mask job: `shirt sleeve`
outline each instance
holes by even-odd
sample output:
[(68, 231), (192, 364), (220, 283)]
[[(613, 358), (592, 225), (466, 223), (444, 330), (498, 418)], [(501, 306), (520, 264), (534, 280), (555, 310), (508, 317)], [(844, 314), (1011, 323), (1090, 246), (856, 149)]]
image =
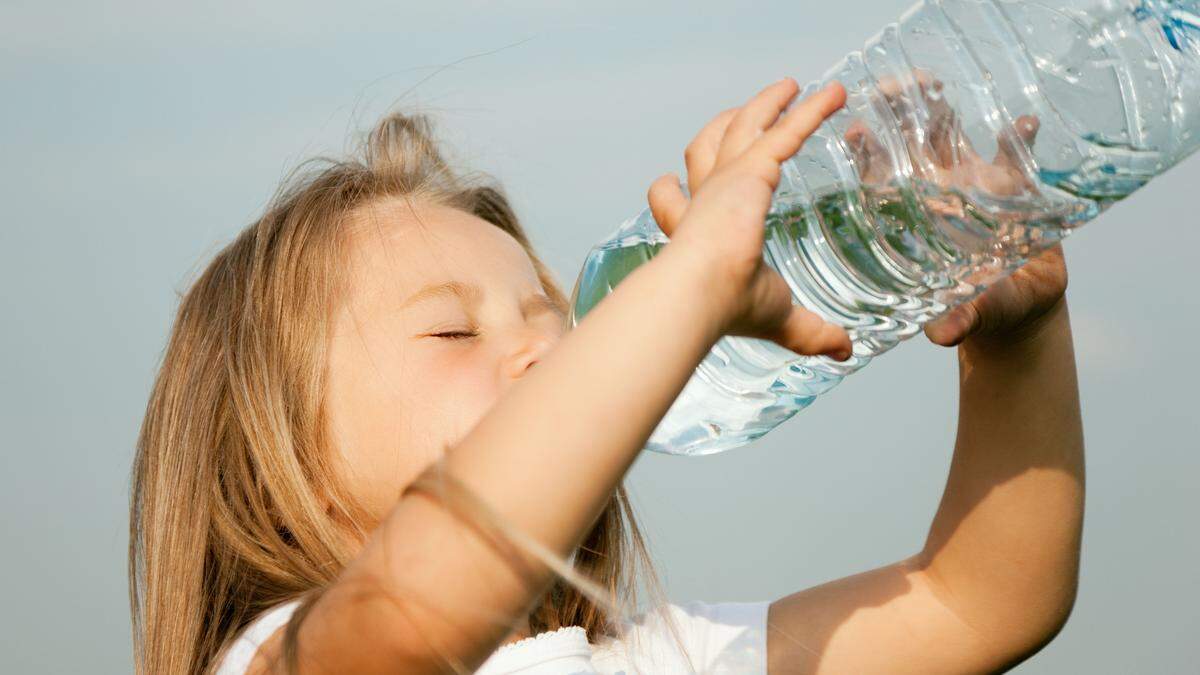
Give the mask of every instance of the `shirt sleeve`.
[(224, 653), (216, 675), (244, 675), (249, 668), (260, 646), (265, 642), (280, 628), (286, 624), (299, 605), (299, 601), (293, 601), (272, 607), (249, 624)]
[(632, 666), (635, 672), (712, 674), (765, 675), (767, 671), (767, 618), (770, 601), (713, 603), (694, 601), (681, 604), (668, 604), (656, 611), (645, 613), (626, 628), (626, 633), (593, 657), (601, 672), (621, 672), (620, 666)]
[(711, 603), (695, 601), (670, 607), (671, 608), (698, 673), (766, 673), (766, 645), (768, 601)]

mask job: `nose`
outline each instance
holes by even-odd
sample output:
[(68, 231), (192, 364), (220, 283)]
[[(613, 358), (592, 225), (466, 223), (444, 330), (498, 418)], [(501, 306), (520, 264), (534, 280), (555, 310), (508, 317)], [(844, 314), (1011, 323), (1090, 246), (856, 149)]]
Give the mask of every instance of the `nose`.
[(514, 379), (520, 378), (532, 367), (537, 364), (554, 345), (556, 341), (556, 337), (543, 333), (534, 333), (525, 337), (514, 352), (510, 356), (507, 366), (508, 376)]

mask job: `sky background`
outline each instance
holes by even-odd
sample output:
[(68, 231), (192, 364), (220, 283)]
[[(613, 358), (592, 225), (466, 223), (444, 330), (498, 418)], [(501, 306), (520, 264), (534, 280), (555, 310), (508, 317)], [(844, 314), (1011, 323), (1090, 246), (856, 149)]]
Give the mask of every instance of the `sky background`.
[[(131, 668), (125, 563), (129, 466), (144, 406), (180, 292), (215, 252), (257, 216), (287, 170), (310, 155), (342, 153), (383, 112), (393, 107), (431, 112), (459, 162), (495, 174), (507, 189), (540, 251), (568, 289), (589, 248), (644, 205), (648, 183), (664, 171), (682, 170), (682, 148), (709, 118), (785, 74), (807, 82), (908, 7), (907, 0), (840, 2), (608, 2), (589, 7), (553, 2), (206, 2), (42, 2), (0, 1), (0, 323), (0, 541), (0, 673), (128, 672)], [(1200, 225), (1192, 197), (1200, 180), (1200, 158), (1191, 158), (1091, 224), (1066, 244), (1088, 454), (1088, 491), (1081, 588), (1073, 616), (1061, 636), (1019, 673), (1195, 673), (1200, 661), (1200, 537), (1197, 531), (1199, 454), (1195, 346), (1200, 310), (1194, 277)], [(952, 447), (957, 387), (954, 353), (917, 337), (872, 364), (785, 425), (751, 446), (709, 458), (642, 457), (628, 479), (672, 599), (764, 600), (903, 558), (919, 549), (944, 485)]]

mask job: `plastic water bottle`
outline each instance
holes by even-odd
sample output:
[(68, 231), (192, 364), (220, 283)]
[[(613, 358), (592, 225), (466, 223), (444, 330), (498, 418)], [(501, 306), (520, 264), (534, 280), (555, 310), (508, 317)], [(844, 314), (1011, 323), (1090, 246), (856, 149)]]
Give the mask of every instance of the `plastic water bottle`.
[[(789, 282), (796, 303), (847, 329), (855, 347), (848, 362), (798, 355), (765, 340), (725, 337), (707, 355), (650, 438), (647, 449), (675, 454), (709, 454), (742, 445), (768, 432), (877, 356), (920, 331), (922, 325), (986, 288), (1185, 157), (1200, 145), (1200, 0), (924, 0), (803, 89), (797, 101), (836, 79), (848, 89), (847, 106), (827, 121), (785, 165), (766, 223), (765, 260)], [(668, 241), (646, 208), (591, 251), (571, 296), (573, 326), (634, 268), (650, 259)]]

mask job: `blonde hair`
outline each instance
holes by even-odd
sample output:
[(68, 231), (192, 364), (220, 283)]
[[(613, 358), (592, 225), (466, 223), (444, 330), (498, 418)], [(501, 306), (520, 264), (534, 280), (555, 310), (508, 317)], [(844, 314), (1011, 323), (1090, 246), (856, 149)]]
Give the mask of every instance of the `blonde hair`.
[[(367, 514), (334, 478), (325, 399), (329, 319), (344, 290), (345, 223), (353, 211), (385, 198), (419, 199), (450, 206), (482, 218), (514, 237), (529, 254), (545, 292), (565, 310), (567, 299), (535, 252), (502, 190), (483, 174), (457, 175), (439, 152), (427, 117), (393, 113), (378, 123), (355, 158), (308, 162), (286, 182), (263, 214), (214, 257), (181, 299), (137, 441), (131, 488), (129, 570), (136, 672), (147, 675), (197, 674), (212, 671), (224, 647), (259, 613), (284, 601), (312, 596), (334, 580), (353, 554), (344, 525), (368, 523)], [(624, 489), (619, 487), (578, 551), (571, 570), (610, 596), (635, 603), (640, 584), (654, 579), (649, 558)], [(590, 640), (613, 634), (615, 616), (591, 595), (559, 579), (529, 617), (534, 633), (570, 625), (584, 626)]]

